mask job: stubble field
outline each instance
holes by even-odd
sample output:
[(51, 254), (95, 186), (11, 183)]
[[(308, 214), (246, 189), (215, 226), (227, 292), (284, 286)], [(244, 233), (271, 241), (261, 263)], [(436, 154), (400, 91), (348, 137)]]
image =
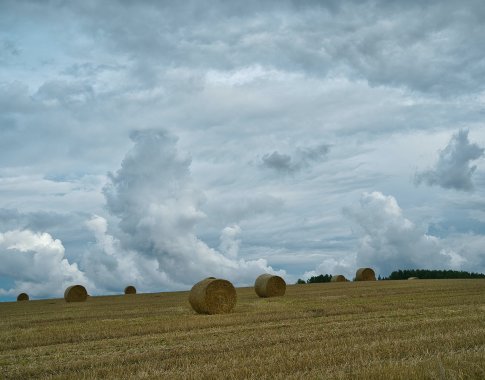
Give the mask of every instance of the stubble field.
[(11, 379), (43, 378), (56, 379), (148, 378), (187, 379), (242, 378), (371, 379), (485, 379), (485, 280), (417, 280), (413, 281), (386, 281), (359, 283), (332, 283), (288, 286), (284, 298), (259, 299), (252, 288), (237, 288), (238, 301), (235, 309), (231, 314), (210, 316), (194, 314), (188, 303), (188, 292), (183, 292), (93, 297), (82, 303), (67, 303), (62, 299), (9, 303), (0, 303), (0, 378)]

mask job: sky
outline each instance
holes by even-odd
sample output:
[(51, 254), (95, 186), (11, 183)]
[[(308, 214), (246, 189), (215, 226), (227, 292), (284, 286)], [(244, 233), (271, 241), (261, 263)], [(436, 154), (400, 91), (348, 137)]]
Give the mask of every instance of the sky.
[(259, 274), (266, 272), (282, 275), (289, 284), (319, 274), (342, 274), (352, 279), (358, 267), (369, 266), (383, 277), (398, 269), (451, 269), (485, 273), (485, 3), (481, 1), (209, 1), (7, 1), (0, 1), (0, 300), (12, 300), (22, 291), (34, 299), (61, 296), (66, 287), (74, 283), (85, 284), (90, 294), (118, 294), (130, 283), (145, 292), (185, 290), (207, 275), (229, 279), (237, 286), (252, 285)]

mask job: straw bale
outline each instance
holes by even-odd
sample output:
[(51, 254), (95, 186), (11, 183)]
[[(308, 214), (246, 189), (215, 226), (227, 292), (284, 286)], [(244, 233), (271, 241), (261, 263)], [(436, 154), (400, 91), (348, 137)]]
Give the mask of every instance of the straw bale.
[(29, 297), (27, 293), (20, 293), (17, 298), (17, 301), (28, 301), (29, 299)]
[(235, 306), (237, 298), (236, 291), (232, 283), (226, 280), (209, 277), (195, 284), (192, 288), (189, 295), (189, 303), (196, 312), (200, 314), (218, 314), (229, 313)]
[(356, 273), (356, 281), (376, 281), (375, 273), (373, 269), (371, 268), (359, 268)]
[(125, 286), (124, 293), (127, 294), (136, 294), (136, 292), (137, 292), (135, 287), (131, 285), (130, 285), (126, 287)]
[(260, 297), (269, 297), (284, 296), (286, 289), (286, 284), (283, 278), (279, 276), (268, 274), (262, 274), (256, 279), (254, 287), (256, 294)]
[(417, 277), (409, 277), (408, 280), (416, 280), (420, 278)]
[(349, 281), (344, 277), (346, 276), (340, 275), (333, 275), (331, 279), (331, 282), (345, 282)]
[(64, 295), (64, 299), (68, 302), (81, 302), (86, 301), (86, 300), (88, 296), (87, 292), (84, 286), (80, 285), (74, 285), (67, 288), (66, 289)]

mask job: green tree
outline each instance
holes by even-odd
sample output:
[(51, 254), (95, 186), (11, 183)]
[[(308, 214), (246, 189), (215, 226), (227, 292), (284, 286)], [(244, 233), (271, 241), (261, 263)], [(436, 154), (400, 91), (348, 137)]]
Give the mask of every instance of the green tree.
[(400, 270), (394, 271), (388, 277), (383, 279), (394, 280), (402, 280), (407, 279), (410, 277), (416, 277), (420, 279), (464, 279), (485, 278), (485, 274), (479, 273), (472, 273), (464, 271), (446, 270), (437, 270), (415, 269), (408, 269), (404, 270)]
[(330, 282), (332, 277), (332, 275), (330, 274), (324, 274), (326, 275), (320, 274), (322, 275), (314, 276), (310, 277), (307, 281), (307, 283), (321, 283)]

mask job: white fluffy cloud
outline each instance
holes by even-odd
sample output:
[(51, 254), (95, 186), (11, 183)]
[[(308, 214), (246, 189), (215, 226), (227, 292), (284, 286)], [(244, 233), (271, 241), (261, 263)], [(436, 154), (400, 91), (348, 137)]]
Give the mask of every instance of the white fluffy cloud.
[(362, 231), (355, 262), (358, 267), (367, 266), (376, 268), (378, 273), (387, 275), (394, 270), (415, 268), (428, 269), (438, 269), (445, 268), (460, 269), (465, 266), (466, 259), (458, 253), (446, 247), (442, 240), (434, 236), (427, 234), (425, 229), (415, 224), (404, 216), (402, 210), (393, 196), (387, 196), (379, 192), (363, 193), (360, 201), (360, 205), (356, 207), (347, 209), (346, 213), (356, 222)]
[(325, 259), (317, 266), (315, 270), (308, 271), (303, 274), (302, 278), (306, 280), (307, 279), (313, 276), (317, 276), (321, 274), (344, 275), (348, 280), (352, 280), (355, 275), (355, 271), (356, 259), (355, 255), (343, 255), (338, 258), (330, 257)]
[[(152, 291), (167, 287), (169, 280), (165, 273), (158, 270), (159, 266), (157, 260), (152, 257), (146, 257), (133, 250), (123, 248), (119, 240), (108, 233), (108, 223), (106, 219), (95, 214), (90, 220), (86, 222), (87, 227), (94, 233), (95, 241), (94, 245), (89, 246), (82, 258), (81, 265), (87, 275), (96, 285), (99, 291), (119, 293), (128, 285), (135, 285), (140, 291)], [(175, 287), (183, 285), (181, 283), (174, 283)]]
[[(246, 261), (238, 258), (239, 241), (236, 236), (241, 232), (239, 226), (228, 226), (223, 229), (221, 237), (220, 251), (210, 247), (195, 235), (195, 227), (206, 215), (199, 209), (204, 198), (202, 193), (193, 185), (190, 175), (190, 159), (177, 150), (175, 138), (164, 132), (144, 131), (132, 134), (135, 145), (122, 162), (121, 167), (115, 174), (110, 175), (110, 182), (105, 189), (108, 210), (118, 219), (118, 235), (114, 240), (106, 235), (106, 225), (97, 217), (89, 223), (97, 232), (98, 245), (105, 253), (105, 257), (115, 258), (113, 245), (116, 243), (123, 254), (136, 255), (132, 267), (140, 273), (140, 278), (144, 277), (143, 269), (134, 262), (140, 258), (157, 273), (159, 285), (170, 289), (186, 287), (201, 278), (211, 275), (227, 278), (237, 283), (250, 284), (259, 273), (274, 271), (263, 259)], [(139, 279), (124, 274), (135, 282)], [(118, 266), (114, 261), (112, 271)]]
[(15, 295), (21, 292), (27, 292), (30, 296), (62, 295), (65, 288), (73, 284), (82, 284), (91, 288), (90, 283), (79, 269), (76, 263), (70, 264), (65, 256), (65, 251), (61, 241), (53, 238), (49, 233), (37, 233), (27, 230), (14, 230), (0, 234), (0, 275), (14, 280), (14, 286), (8, 289), (0, 289), (0, 295)]
[(237, 225), (232, 226), (228, 226), (223, 229), (220, 238), (220, 242), (219, 249), (221, 253), (228, 257), (233, 258), (237, 258), (241, 241), (240, 239), (236, 239), (241, 232), (241, 228)]

